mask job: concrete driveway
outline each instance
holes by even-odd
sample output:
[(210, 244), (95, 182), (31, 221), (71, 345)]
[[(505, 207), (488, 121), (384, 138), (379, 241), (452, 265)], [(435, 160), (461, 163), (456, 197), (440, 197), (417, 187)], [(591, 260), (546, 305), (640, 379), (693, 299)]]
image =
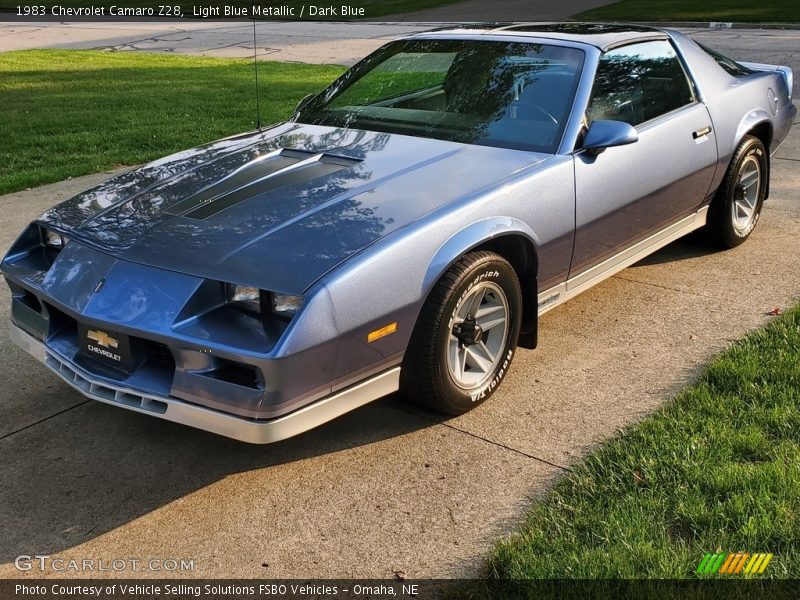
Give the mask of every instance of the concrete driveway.
[[(800, 130), (797, 126), (773, 163), (772, 193), (753, 238), (735, 250), (718, 253), (693, 240), (680, 241), (546, 315), (541, 322), (540, 349), (520, 352), (504, 384), (491, 401), (463, 417), (446, 421), (409, 409), (391, 396), (299, 437), (267, 447), (248, 446), (82, 398), (11, 344), (4, 329), (0, 334), (0, 515), (5, 528), (0, 543), (0, 577), (81, 574), (17, 571), (12, 564), (17, 555), (43, 553), (69, 559), (192, 559), (195, 570), (176, 573), (123, 570), (123, 576), (284, 577), (388, 577), (401, 570), (410, 578), (476, 575), (493, 540), (520, 523), (526, 505), (595, 445), (651, 412), (698, 375), (712, 355), (751, 329), (769, 321), (768, 310), (787, 307), (800, 298)], [(0, 197), (0, 248), (6, 248), (25, 224), (46, 208), (105, 178), (100, 174)], [(7, 319), (8, 294), (0, 294), (0, 320)]]

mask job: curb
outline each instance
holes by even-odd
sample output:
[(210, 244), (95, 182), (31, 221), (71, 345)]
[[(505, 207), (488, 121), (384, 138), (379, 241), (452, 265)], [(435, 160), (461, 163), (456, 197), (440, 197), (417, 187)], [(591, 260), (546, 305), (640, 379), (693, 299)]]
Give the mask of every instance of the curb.
[[(795, 23), (757, 22), (725, 22), (671, 21), (630, 21), (609, 20), (605, 21), (585, 21), (589, 23), (627, 23), (658, 28), (690, 28), (714, 30), (749, 29), (778, 30), (800, 30), (800, 22)], [(379, 17), (374, 20), (366, 19), (359, 22), (368, 22), (372, 24), (385, 25), (432, 26), (470, 24), (488, 24), (484, 21), (472, 21), (444, 20), (440, 21), (392, 20), (386, 17)], [(572, 17), (565, 21), (573, 21)], [(517, 21), (522, 24), (527, 21)], [(495, 22), (488, 22), (489, 25)]]
[(688, 21), (684, 22), (678, 21), (674, 22), (664, 21), (650, 21), (646, 22), (634, 21), (633, 23), (644, 26), (674, 28), (693, 28), (715, 30), (746, 29), (785, 30), (800, 30), (800, 22), (796, 23), (781, 23), (767, 22), (763, 23), (731, 22), (704, 22)]

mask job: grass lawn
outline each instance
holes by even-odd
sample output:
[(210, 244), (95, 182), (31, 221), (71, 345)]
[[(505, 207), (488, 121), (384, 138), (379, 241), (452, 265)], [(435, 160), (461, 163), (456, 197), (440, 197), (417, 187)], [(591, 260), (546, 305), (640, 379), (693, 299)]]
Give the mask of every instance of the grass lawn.
[[(252, 61), (131, 53), (38, 50), (0, 53), (0, 181), (0, 194), (130, 164), (141, 163), (221, 137), (255, 128), (255, 99)], [(269, 124), (285, 119), (304, 95), (322, 89), (343, 71), (343, 67), (270, 62), (259, 63), (262, 123)]]
[(800, 22), (800, 11), (797, 0), (771, 0), (767, 2), (752, 2), (752, 0), (707, 0), (698, 2), (697, 0), (662, 0), (658, 2), (651, 0), (621, 0), (617, 2), (581, 13), (573, 18), (578, 19), (600, 21), (704, 21), (731, 22)]
[[(640, 577), (693, 578), (705, 552), (763, 552), (776, 554), (761, 577), (800, 578), (800, 306), (716, 357), (700, 380), (651, 417), (635, 425), (591, 455), (558, 484), (545, 498), (533, 505), (521, 530), (497, 544), (490, 560), (492, 578), (636, 578)], [(737, 576), (702, 575), (702, 577), (729, 578)]]

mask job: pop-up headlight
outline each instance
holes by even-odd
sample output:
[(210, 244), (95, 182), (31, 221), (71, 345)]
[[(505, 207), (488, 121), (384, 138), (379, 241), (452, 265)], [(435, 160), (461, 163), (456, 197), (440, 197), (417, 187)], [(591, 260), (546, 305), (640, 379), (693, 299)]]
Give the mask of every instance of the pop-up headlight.
[(69, 238), (58, 232), (40, 227), (42, 244), (46, 247), (58, 251), (63, 249), (69, 241)]
[(273, 313), (290, 318), (294, 316), (301, 307), (303, 303), (303, 297), (278, 293), (272, 293), (271, 296)]
[(229, 304), (253, 314), (266, 315), (271, 313), (286, 319), (291, 319), (298, 311), (303, 303), (303, 296), (298, 296), (264, 291), (254, 287), (232, 284), (227, 285), (227, 296)]
[(229, 303), (236, 305), (241, 308), (250, 312), (257, 313), (261, 313), (261, 302), (262, 292), (257, 288), (247, 286), (235, 285), (229, 285)]

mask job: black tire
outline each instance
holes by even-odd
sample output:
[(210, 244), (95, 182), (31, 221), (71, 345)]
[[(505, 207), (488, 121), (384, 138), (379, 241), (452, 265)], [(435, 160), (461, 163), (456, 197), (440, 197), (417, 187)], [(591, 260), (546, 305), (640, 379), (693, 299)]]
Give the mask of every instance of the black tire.
[[(413, 331), (401, 370), (400, 391), (406, 399), (425, 408), (449, 415), (463, 414), (485, 401), (495, 391), (507, 372), (516, 350), (522, 317), (522, 297), (519, 281), (513, 268), (502, 256), (486, 251), (474, 251), (460, 258), (436, 284), (426, 301)], [(485, 381), (473, 388), (466, 388), (459, 384), (449, 365), (448, 352), (462, 352), (464, 347), (479, 349), (482, 341), (502, 350), (494, 353), (496, 365), (492, 368), (485, 364), (485, 374), (478, 371), (469, 374), (470, 367), (465, 360), (460, 374), (476, 378), (485, 377)], [(473, 303), (482, 301), (477, 297), (481, 290), (486, 290), (482, 307), (493, 306), (497, 316), (501, 313), (505, 315), (506, 322), (483, 333), (474, 321), (467, 320), (460, 324), (456, 312), (464, 310), (469, 314), (469, 298), (476, 298)], [(468, 341), (451, 346), (451, 327)], [(469, 322), (472, 329), (465, 333)], [(500, 311), (495, 307), (501, 305), (504, 309)]]
[[(743, 243), (750, 235), (758, 222), (766, 192), (769, 174), (768, 156), (763, 144), (758, 138), (749, 135), (744, 138), (734, 154), (727, 171), (709, 209), (707, 225), (705, 229), (708, 239), (715, 244), (724, 248), (733, 248)], [(744, 169), (751, 169), (754, 164), (758, 164), (758, 186), (752, 216), (746, 219), (743, 215), (738, 227), (735, 213), (737, 199), (743, 199), (743, 186), (739, 185)]]

